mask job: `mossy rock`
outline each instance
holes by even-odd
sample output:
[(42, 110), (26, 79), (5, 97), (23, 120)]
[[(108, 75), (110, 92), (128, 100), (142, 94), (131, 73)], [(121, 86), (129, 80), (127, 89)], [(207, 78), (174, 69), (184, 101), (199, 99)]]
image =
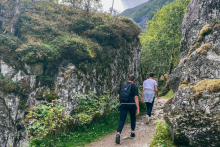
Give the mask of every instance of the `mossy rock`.
[(209, 50), (211, 49), (211, 45), (209, 44), (205, 44), (203, 45), (198, 49), (196, 51), (197, 53), (202, 55), (206, 55)]
[(211, 50), (213, 51), (218, 55), (220, 55), (220, 51), (218, 49), (215, 48)]
[(193, 98), (198, 99), (202, 96), (202, 92), (203, 93), (206, 91), (210, 92), (208, 93), (216, 92), (220, 92), (220, 79), (214, 79), (212, 80), (203, 80), (197, 83), (195, 86), (191, 87), (192, 90), (196, 92), (194, 93), (196, 94), (192, 95)]
[(48, 102), (52, 102), (54, 100), (59, 99), (59, 95), (54, 91), (46, 91), (45, 94), (45, 100)]

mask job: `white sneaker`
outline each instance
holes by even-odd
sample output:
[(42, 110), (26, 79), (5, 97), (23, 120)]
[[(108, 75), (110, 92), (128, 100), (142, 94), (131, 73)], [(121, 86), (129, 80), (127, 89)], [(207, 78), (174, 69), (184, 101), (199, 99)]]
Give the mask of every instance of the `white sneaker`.
[(146, 119), (146, 123), (149, 123), (149, 116), (147, 114)]

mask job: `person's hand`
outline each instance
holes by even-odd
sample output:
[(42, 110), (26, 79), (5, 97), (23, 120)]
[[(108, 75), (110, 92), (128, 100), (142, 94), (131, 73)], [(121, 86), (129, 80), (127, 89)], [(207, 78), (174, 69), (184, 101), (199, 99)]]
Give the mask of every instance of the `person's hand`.
[(159, 99), (159, 96), (157, 96), (157, 99)]
[(142, 97), (141, 101), (144, 102)]
[(139, 115), (139, 108), (137, 108), (137, 114), (135, 115)]

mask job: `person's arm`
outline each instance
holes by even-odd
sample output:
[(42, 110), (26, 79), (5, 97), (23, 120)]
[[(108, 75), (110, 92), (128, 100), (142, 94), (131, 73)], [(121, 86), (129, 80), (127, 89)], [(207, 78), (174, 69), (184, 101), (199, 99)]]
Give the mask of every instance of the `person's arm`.
[(159, 98), (158, 90), (157, 85), (154, 86), (155, 90), (156, 94), (157, 94), (157, 98)]
[(135, 96), (134, 99), (135, 99), (135, 103), (137, 107), (137, 114), (138, 116), (140, 111), (139, 108), (139, 101), (138, 96)]
[(142, 101), (143, 103), (143, 96), (145, 89), (143, 85), (142, 96), (141, 102)]
[(119, 93), (117, 97), (119, 98)]

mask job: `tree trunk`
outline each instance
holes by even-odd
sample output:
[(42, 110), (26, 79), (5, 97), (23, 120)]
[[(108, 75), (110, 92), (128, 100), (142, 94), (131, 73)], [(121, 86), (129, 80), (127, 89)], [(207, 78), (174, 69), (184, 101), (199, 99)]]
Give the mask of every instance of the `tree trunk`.
[(20, 0), (16, 0), (15, 3), (14, 15), (10, 23), (11, 33), (13, 36), (15, 33), (15, 27), (18, 21), (21, 14), (20, 5)]
[(111, 7), (110, 13), (112, 14), (114, 7), (114, 0), (113, 0), (112, 5), (112, 9)]
[(170, 86), (169, 77), (172, 71), (174, 64), (173, 66), (173, 61), (174, 55), (173, 54), (174, 48), (172, 49), (171, 60), (169, 64), (168, 76), (167, 79), (166, 84), (162, 92), (163, 95), (169, 92), (170, 90)]

